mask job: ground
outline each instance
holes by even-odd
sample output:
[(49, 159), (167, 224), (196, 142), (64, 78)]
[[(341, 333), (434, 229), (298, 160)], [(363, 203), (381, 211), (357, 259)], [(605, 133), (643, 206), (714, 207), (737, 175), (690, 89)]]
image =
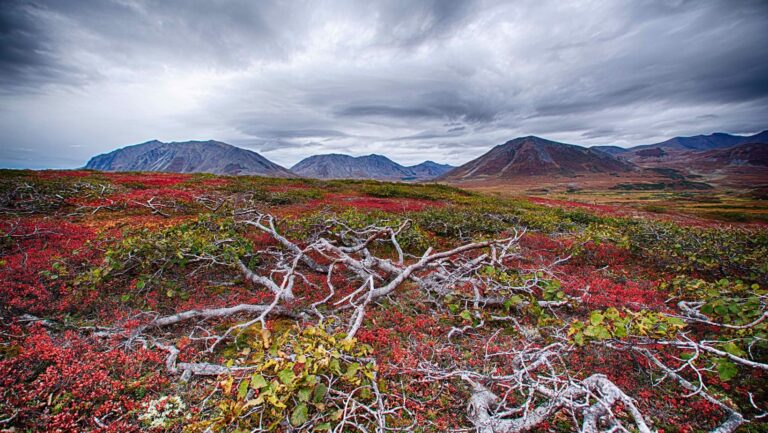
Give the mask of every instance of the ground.
[(754, 196), (735, 196), (727, 190), (626, 191), (604, 188), (528, 192), (497, 185), (478, 193), (450, 186), (146, 173), (103, 173), (87, 171), (0, 171), (0, 429), (11, 432), (238, 431), (544, 431), (766, 431), (766, 411), (768, 242), (764, 200)]

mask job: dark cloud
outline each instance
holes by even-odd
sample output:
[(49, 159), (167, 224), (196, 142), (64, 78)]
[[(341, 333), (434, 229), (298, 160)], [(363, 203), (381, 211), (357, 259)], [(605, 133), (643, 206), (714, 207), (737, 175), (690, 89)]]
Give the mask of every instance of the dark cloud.
[(0, 9), (0, 92), (6, 93), (18, 90), (35, 90), (30, 87), (50, 81), (64, 80), (73, 82), (82, 77), (83, 73), (61, 62), (56, 51), (56, 41), (46, 31), (45, 27), (36, 16), (43, 10), (39, 6), (19, 0), (7, 0)]
[(571, 143), (629, 145), (712, 131), (747, 133), (768, 128), (768, 3), (763, 0), (639, 0), (624, 2), (533, 0), (395, 0), (376, 2), (349, 0), (261, 0), (6, 0), (0, 10), (0, 130), (4, 136), (0, 165), (71, 166), (73, 160), (151, 138), (176, 140), (216, 138), (269, 153), (269, 157), (288, 165), (313, 152), (384, 153), (408, 164), (433, 157), (435, 148), (442, 150), (447, 162), (461, 163), (514, 136), (536, 134)]
[(444, 113), (429, 107), (402, 107), (383, 105), (352, 105), (335, 110), (334, 114), (341, 117), (366, 117), (370, 116), (404, 118), (423, 118), (427, 117), (434, 118), (440, 118), (444, 117)]
[(346, 137), (348, 135), (341, 131), (325, 129), (299, 129), (295, 130), (272, 130), (254, 131), (254, 135), (260, 136), (266, 138), (280, 138), (284, 139), (297, 138), (320, 137)]

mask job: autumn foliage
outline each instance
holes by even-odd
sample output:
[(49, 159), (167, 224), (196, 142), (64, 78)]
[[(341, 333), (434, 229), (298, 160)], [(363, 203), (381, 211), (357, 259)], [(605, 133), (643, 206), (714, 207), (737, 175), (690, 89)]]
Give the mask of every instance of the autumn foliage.
[[(545, 199), (500, 199), (444, 186), (153, 173), (102, 173), (83, 171), (0, 171), (0, 431), (103, 432), (160, 431), (488, 431), (485, 415), (512, 429), (521, 414), (513, 410), (473, 413), (491, 394), (499, 408), (545, 408), (549, 386), (583, 403), (578, 409), (562, 402), (527, 431), (554, 432), (587, 431), (589, 412), (611, 396), (611, 413), (601, 413), (595, 425), (600, 432), (616, 421), (639, 431), (690, 432), (716, 429), (739, 415), (738, 431), (762, 431), (767, 428), (768, 296), (768, 231), (755, 226), (656, 218), (611, 207)], [(362, 296), (431, 254), (471, 244), (477, 246), (420, 268), (384, 295)], [(600, 388), (605, 400), (583, 392)], [(286, 296), (287, 276), (291, 276), (291, 296)], [(607, 382), (627, 396), (610, 392)]]

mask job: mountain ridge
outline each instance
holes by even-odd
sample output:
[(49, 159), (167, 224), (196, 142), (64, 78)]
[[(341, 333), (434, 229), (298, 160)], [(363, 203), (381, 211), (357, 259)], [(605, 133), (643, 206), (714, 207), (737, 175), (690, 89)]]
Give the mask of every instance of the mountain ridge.
[(291, 167), (292, 171), (304, 177), (323, 179), (367, 179), (390, 180), (429, 180), (441, 175), (453, 167), (448, 165), (427, 161), (411, 166), (404, 166), (395, 162), (383, 155), (373, 154), (356, 157), (344, 154), (331, 153), (325, 154), (313, 155), (303, 159)]
[(136, 171), (221, 174), (228, 175), (253, 175), (279, 177), (298, 177), (294, 173), (255, 152), (214, 140), (202, 141), (171, 142), (167, 143), (156, 140), (151, 140), (146, 142), (127, 146), (92, 157), (83, 168), (107, 171)]
[(605, 152), (576, 145), (557, 142), (534, 136), (525, 136), (516, 138), (496, 146), (481, 156), (445, 174), (437, 179), (448, 181), (486, 179), (494, 178), (503, 179), (525, 176), (550, 175), (570, 176), (587, 173), (605, 173), (634, 171), (636, 167)]
[(628, 154), (651, 149), (659, 148), (666, 151), (672, 150), (677, 151), (703, 151), (715, 149), (723, 149), (735, 146), (740, 144), (751, 143), (768, 142), (768, 130), (763, 131), (752, 135), (737, 135), (720, 132), (716, 132), (709, 134), (702, 134), (691, 136), (678, 136), (656, 143), (639, 145), (623, 148), (619, 146), (607, 145), (592, 146), (590, 148), (599, 150), (616, 155), (617, 154)]

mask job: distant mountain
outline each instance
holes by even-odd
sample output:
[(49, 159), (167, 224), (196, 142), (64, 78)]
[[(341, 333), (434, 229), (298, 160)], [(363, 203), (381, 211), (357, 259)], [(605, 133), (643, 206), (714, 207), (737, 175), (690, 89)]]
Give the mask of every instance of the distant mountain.
[(431, 179), (436, 178), (455, 168), (456, 167), (446, 164), (441, 164), (431, 161), (426, 161), (417, 165), (411, 166), (406, 168), (412, 171), (417, 178), (422, 179)]
[(546, 175), (572, 176), (577, 174), (625, 172), (631, 171), (635, 168), (632, 164), (617, 158), (605, 152), (584, 147), (556, 142), (533, 136), (528, 136), (515, 139), (495, 147), (480, 157), (446, 173), (439, 179), (446, 180), (507, 179), (525, 176)]
[(106, 171), (146, 171), (192, 173), (197, 172), (230, 175), (254, 175), (276, 177), (297, 177), (294, 173), (272, 162), (255, 152), (216, 141), (195, 141), (166, 143), (155, 140), (139, 144), (125, 147), (91, 158), (84, 168)]
[(428, 180), (436, 177), (453, 168), (452, 166), (439, 164), (429, 161), (410, 167), (401, 165), (382, 155), (371, 155), (356, 157), (340, 154), (327, 154), (323, 155), (315, 155), (304, 159), (290, 169), (299, 175), (306, 177), (324, 179), (366, 179), (389, 180)]
[(603, 145), (605, 146), (594, 146), (590, 147), (590, 149), (597, 150), (613, 155), (617, 155), (623, 153), (627, 151), (627, 150), (628, 149), (617, 146)]
[(756, 166), (768, 167), (768, 140), (763, 143), (747, 143), (738, 145), (724, 149), (718, 149), (700, 152), (690, 156), (689, 160), (691, 165), (697, 168), (714, 169), (729, 167), (735, 167)]
[(707, 135), (699, 135), (687, 137), (677, 137), (658, 143), (637, 146), (625, 149), (623, 152), (614, 153), (619, 154), (628, 159), (633, 160), (639, 158), (662, 158), (666, 156), (677, 152), (696, 151), (703, 151), (715, 149), (722, 149), (732, 147), (740, 144), (751, 143), (768, 142), (768, 130), (751, 136), (745, 136), (733, 135), (725, 133), (715, 133)]
[[(672, 168), (682, 172), (688, 172), (700, 175), (712, 175), (719, 176), (730, 173), (744, 173), (760, 169), (761, 174), (768, 166), (768, 143), (746, 143), (723, 149), (715, 149), (703, 151), (671, 152), (661, 157), (638, 159), (637, 164), (645, 168), (653, 168), (657, 167)], [(653, 150), (662, 150), (657, 148)]]

